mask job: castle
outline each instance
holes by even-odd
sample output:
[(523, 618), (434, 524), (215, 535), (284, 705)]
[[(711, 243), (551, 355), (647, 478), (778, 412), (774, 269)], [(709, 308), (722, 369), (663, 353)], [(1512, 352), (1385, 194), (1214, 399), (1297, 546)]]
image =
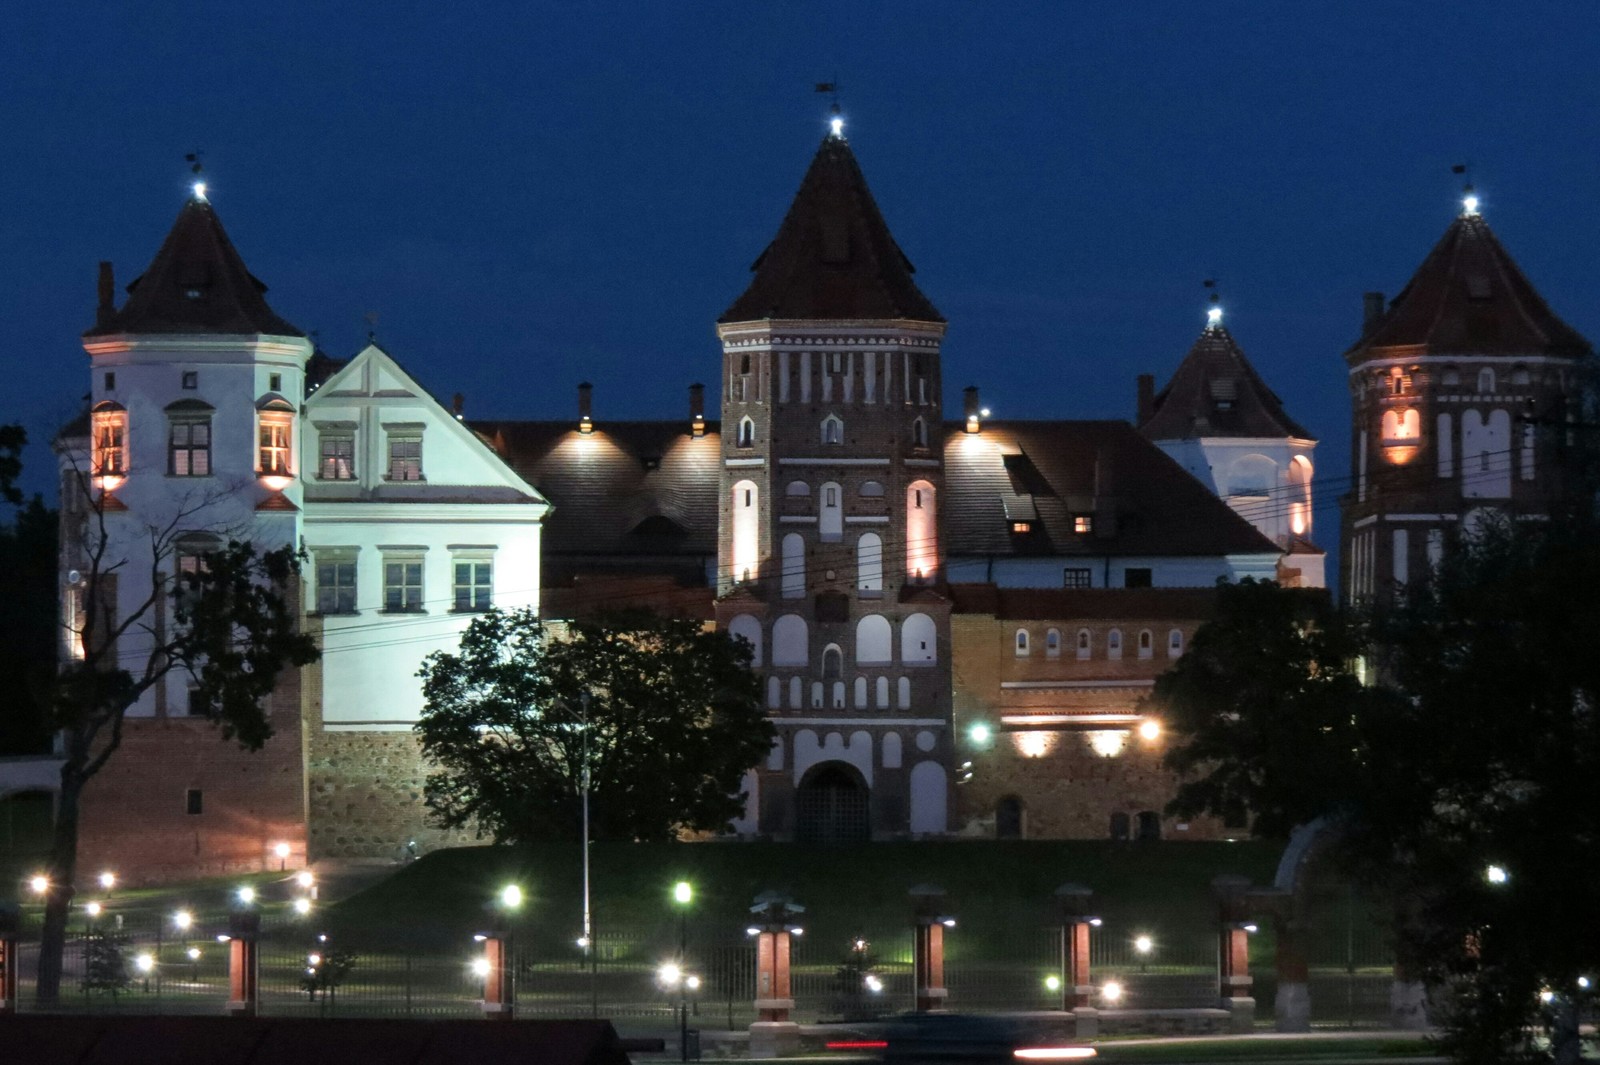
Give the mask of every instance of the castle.
[[(1168, 384), (1139, 379), (1136, 422), (991, 420), (971, 387), (958, 417), (946, 417), (940, 355), (946, 324), (883, 220), (849, 143), (835, 123), (746, 288), (715, 321), (722, 349), (715, 420), (697, 384), (678, 418), (609, 424), (590, 384), (579, 384), (575, 417), (561, 421), (470, 421), (438, 401), (375, 342), (339, 363), (271, 309), (199, 187), (120, 308), (105, 264), (96, 323), (84, 336), (94, 384), (88, 413), (61, 434), (65, 523), (83, 514), (69, 475), (89, 469), (114, 550), (136, 556), (152, 524), (192, 527), (163, 566), (182, 568), (225, 534), (304, 548), (310, 559), (297, 590), (304, 624), (324, 649), (322, 661), (286, 677), (268, 707), (276, 735), (260, 753), (241, 753), (193, 713), (178, 680), (149, 694), (129, 716), (121, 750), (85, 792), (81, 857), (149, 877), (246, 869), (331, 856), (378, 856), (465, 840), (425, 826), (420, 796), (426, 772), (410, 730), (422, 709), (415, 668), (428, 652), (452, 647), (475, 611), (536, 604), (549, 619), (631, 604), (697, 617), (750, 641), (778, 742), (745, 777), (746, 809), (728, 835), (823, 842), (923, 836), (1221, 838), (1236, 826), (1163, 817), (1174, 783), (1160, 764), (1163, 737), (1137, 704), (1209, 614), (1216, 580), (1254, 577), (1320, 587), (1324, 553), (1313, 542), (1314, 443), (1249, 364), (1215, 308)], [(1352, 593), (1413, 564), (1450, 508), (1429, 501), (1459, 464), (1461, 493), (1477, 498), (1510, 445), (1507, 410), (1565, 387), (1558, 364), (1588, 346), (1549, 314), (1476, 215), (1462, 217), (1391, 310), (1379, 307), (1351, 358), (1361, 478), (1344, 521), (1345, 578)], [(1482, 327), (1451, 335), (1429, 306), (1503, 322), (1493, 351), (1471, 348)], [(1440, 469), (1439, 479), (1397, 481), (1403, 446)], [(1537, 476), (1529, 442), (1521, 480), (1489, 498), (1525, 498)], [(73, 551), (70, 534), (62, 568), (65, 610), (74, 617)], [(130, 605), (151, 589), (130, 567), (116, 591)], [(1487, 398), (1464, 407), (1462, 379)]]

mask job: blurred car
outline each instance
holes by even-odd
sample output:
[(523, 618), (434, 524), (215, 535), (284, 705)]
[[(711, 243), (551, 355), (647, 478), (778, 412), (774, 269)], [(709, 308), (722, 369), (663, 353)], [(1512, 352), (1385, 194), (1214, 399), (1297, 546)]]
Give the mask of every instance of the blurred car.
[(880, 1039), (829, 1042), (829, 1049), (879, 1052), (884, 1065), (935, 1065), (946, 1062), (983, 1063), (1051, 1062), (1091, 1059), (1097, 1055), (1093, 1046), (1040, 1036), (1019, 1019), (999, 1016), (934, 1013), (906, 1015), (887, 1024)]

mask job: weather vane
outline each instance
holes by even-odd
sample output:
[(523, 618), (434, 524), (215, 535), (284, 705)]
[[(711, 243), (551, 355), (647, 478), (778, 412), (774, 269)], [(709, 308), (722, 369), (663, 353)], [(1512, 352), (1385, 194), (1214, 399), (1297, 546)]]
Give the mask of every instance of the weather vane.
[(1479, 199), (1475, 193), (1473, 184), (1470, 179), (1470, 163), (1452, 165), (1451, 172), (1464, 177), (1462, 206), (1464, 214), (1471, 216), (1479, 214)]
[(1220, 304), (1220, 297), (1215, 279), (1208, 278), (1203, 281), (1203, 287), (1209, 291), (1209, 301), (1211, 305), (1207, 311), (1208, 326), (1220, 326), (1223, 313)]
[(831, 135), (836, 138), (842, 138), (842, 132), (844, 123), (839, 100), (839, 83), (837, 79), (827, 82), (815, 83), (815, 93), (830, 95), (832, 100), (830, 112), (830, 127)]
[(191, 172), (194, 176), (192, 187), (195, 198), (203, 201), (206, 197), (206, 184), (203, 178), (202, 152), (197, 149), (185, 155), (185, 159), (190, 165)]

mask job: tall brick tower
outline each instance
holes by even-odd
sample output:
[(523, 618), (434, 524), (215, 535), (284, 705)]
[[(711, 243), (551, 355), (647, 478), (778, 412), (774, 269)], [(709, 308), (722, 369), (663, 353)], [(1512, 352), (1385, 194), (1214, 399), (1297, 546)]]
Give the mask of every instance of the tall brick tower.
[(1368, 294), (1363, 337), (1345, 353), (1352, 398), (1352, 491), (1342, 500), (1342, 577), (1347, 601), (1381, 597), (1439, 558), (1446, 540), (1488, 512), (1518, 518), (1545, 515), (1562, 490), (1560, 451), (1579, 364), (1593, 353), (1589, 342), (1555, 315), (1494, 236), (1469, 189), (1461, 212), (1403, 290), (1385, 309), (1381, 293)]
[(773, 241), (755, 262), (750, 286), (718, 320), (723, 352), (718, 624), (753, 643), (779, 739), (770, 756), (747, 780), (755, 806), (748, 828), (784, 839), (849, 840), (946, 831), (949, 802), (950, 722), (949, 607), (943, 588), (940, 506), (943, 494), (940, 346), (946, 322), (911, 279), (914, 269), (889, 232), (836, 117)]

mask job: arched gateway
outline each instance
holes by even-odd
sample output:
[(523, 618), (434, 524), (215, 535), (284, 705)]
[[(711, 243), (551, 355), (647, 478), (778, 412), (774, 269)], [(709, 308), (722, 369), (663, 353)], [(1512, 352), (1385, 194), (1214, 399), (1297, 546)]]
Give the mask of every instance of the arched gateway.
[(846, 763), (831, 761), (812, 767), (804, 776), (796, 793), (796, 841), (810, 843), (854, 843), (870, 841), (869, 790), (858, 770)]

